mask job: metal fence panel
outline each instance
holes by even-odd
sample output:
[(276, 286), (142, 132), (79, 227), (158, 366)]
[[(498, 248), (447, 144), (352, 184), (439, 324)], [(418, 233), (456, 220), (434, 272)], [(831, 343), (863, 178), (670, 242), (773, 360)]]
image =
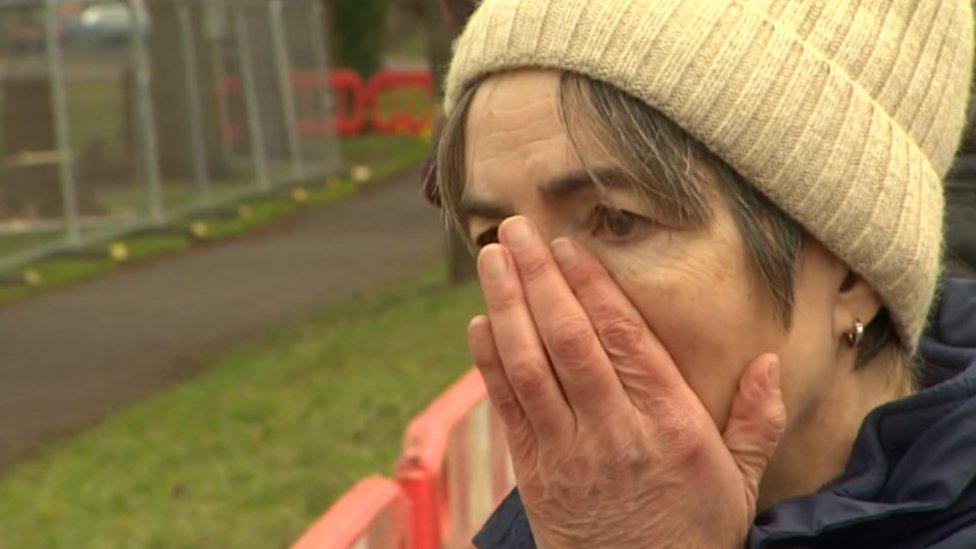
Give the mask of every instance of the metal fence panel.
[(338, 170), (338, 145), (332, 128), (328, 62), (321, 0), (8, 0), (0, 4), (0, 271), (51, 253), (91, 245), (137, 229), (162, 225), (199, 210)]
[(334, 110), (330, 81), (331, 54), (327, 48), (327, 42), (323, 32), (325, 26), (323, 5), (319, 2), (301, 3), (278, 0), (281, 14), (282, 28), (287, 29), (285, 49), (290, 68), (290, 82), (293, 108), (295, 113), (295, 132), (298, 137), (299, 152), (302, 165), (321, 170), (338, 165), (338, 146), (333, 117)]
[(60, 169), (67, 148), (59, 146), (58, 138), (67, 139), (67, 132), (56, 135), (55, 114), (52, 107), (56, 104), (63, 119), (65, 108), (63, 92), (55, 101), (51, 69), (55, 67), (45, 55), (47, 36), (45, 31), (48, 18), (47, 8), (42, 2), (34, 5), (21, 4), (5, 7), (0, 16), (0, 87), (0, 171), (0, 256), (22, 256), (38, 248), (52, 247), (67, 238), (65, 198), (62, 191), (71, 192), (71, 186), (61, 189), (62, 174)]

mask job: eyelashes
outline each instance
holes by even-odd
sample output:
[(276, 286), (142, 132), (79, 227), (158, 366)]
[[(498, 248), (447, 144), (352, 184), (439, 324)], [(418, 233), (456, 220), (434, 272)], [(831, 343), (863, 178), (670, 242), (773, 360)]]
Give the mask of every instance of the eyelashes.
[(476, 242), (479, 249), (484, 247), (492, 243), (498, 243), (498, 227), (497, 225), (483, 232), (477, 237)]
[[(593, 208), (587, 223), (588, 231), (596, 237), (613, 242), (621, 242), (633, 238), (636, 231), (646, 230), (652, 226), (653, 222), (649, 219), (633, 212), (612, 207), (606, 204), (598, 204)], [(475, 242), (479, 249), (493, 243), (498, 243), (498, 226), (496, 225), (476, 236)]]
[(626, 239), (631, 236), (636, 227), (641, 221), (647, 219), (630, 211), (614, 208), (604, 204), (599, 204), (594, 210), (594, 220), (595, 230), (598, 229), (602, 230), (614, 239)]

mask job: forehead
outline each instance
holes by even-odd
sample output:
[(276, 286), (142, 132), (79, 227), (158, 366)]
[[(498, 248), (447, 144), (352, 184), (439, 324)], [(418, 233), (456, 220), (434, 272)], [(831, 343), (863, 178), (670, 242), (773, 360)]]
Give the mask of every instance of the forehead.
[(466, 195), (472, 194), (485, 198), (496, 199), (524, 192), (545, 180), (582, 167), (559, 115), (559, 72), (546, 70), (524, 69), (497, 74), (488, 78), (479, 86), (471, 105), (466, 124)]

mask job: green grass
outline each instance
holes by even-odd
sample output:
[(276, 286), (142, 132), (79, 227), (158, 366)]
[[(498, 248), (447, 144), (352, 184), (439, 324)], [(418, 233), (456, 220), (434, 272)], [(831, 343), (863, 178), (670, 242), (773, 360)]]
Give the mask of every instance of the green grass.
[[(40, 276), (43, 284), (39, 287), (32, 287), (11, 281), (0, 286), (0, 305), (34, 295), (46, 289), (63, 286), (109, 273), (121, 267), (108, 257), (107, 250), (100, 249), (85, 255), (62, 255), (39, 261), (27, 268), (37, 272)], [(145, 233), (128, 237), (120, 240), (129, 248), (130, 262), (144, 261), (169, 253), (185, 250), (190, 246), (190, 240), (182, 234), (170, 233)]]
[(259, 342), (242, 346), (223, 358), (202, 376), (125, 410), (84, 433), (50, 448), (43, 456), (10, 470), (0, 481), (0, 548), (97, 547), (283, 547), (291, 542), (346, 489), (364, 475), (391, 472), (407, 421), (468, 367), (464, 331), (468, 319), (482, 308), (476, 286), (445, 287), (438, 282), (446, 277), (441, 266), (416, 279), (388, 291), (354, 299), (313, 320), (283, 329)]
[(353, 138), (343, 139), (342, 144), (342, 152), (346, 165), (365, 164), (373, 167), (374, 178), (381, 179), (404, 169), (420, 164), (430, 154), (431, 146), (428, 142), (409, 135), (375, 135), (371, 134)]
[[(177, 223), (163, 231), (146, 233), (119, 239), (130, 249), (130, 262), (140, 261), (187, 249), (196, 243), (189, 235), (189, 227), (196, 222), (206, 222), (208, 229), (207, 242), (242, 235), (268, 225), (295, 212), (302, 207), (291, 199), (288, 189), (267, 195), (251, 198), (224, 208), (220, 211), (199, 214)], [(383, 182), (400, 173), (416, 168), (429, 154), (430, 144), (413, 136), (366, 135), (341, 140), (346, 167), (363, 164), (372, 168), (372, 179), (366, 183), (356, 183), (347, 178), (337, 178), (330, 181), (310, 181), (302, 187), (307, 190), (306, 206), (324, 205), (347, 198), (365, 185)], [(84, 251), (81, 255), (56, 256), (38, 261), (17, 272), (7, 273), (0, 287), (0, 305), (28, 297), (51, 288), (63, 286), (106, 274), (123, 267), (112, 262), (107, 256), (108, 243)], [(24, 234), (0, 238), (0, 252), (26, 249), (43, 242), (39, 235)], [(21, 273), (28, 270), (38, 273), (42, 281), (40, 287), (30, 287), (19, 283)], [(237, 215), (239, 206), (247, 206), (251, 215), (245, 218)], [(116, 206), (125, 202), (126, 197), (120, 194)]]
[(12, 234), (0, 235), (0, 256), (9, 255), (57, 241), (64, 238), (64, 231), (48, 231), (23, 234)]

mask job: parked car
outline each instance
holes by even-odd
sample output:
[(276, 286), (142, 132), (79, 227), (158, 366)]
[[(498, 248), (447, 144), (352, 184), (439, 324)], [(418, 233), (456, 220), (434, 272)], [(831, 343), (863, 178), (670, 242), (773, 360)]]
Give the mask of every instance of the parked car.
[[(66, 46), (73, 48), (111, 49), (125, 47), (129, 42), (133, 33), (134, 19), (129, 7), (124, 3), (113, 3), (92, 5), (84, 9), (65, 27), (64, 40)], [(148, 25), (144, 23), (142, 33), (148, 32)]]

